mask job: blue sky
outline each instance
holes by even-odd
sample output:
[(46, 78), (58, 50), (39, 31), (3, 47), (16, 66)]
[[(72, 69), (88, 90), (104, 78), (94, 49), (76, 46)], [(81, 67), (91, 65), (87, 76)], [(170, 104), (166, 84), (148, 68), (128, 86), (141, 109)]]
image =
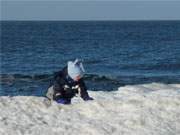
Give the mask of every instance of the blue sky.
[(20, 1), (10, 0), (12, 1), (1, 1), (1, 20), (180, 20), (180, 0), (176, 1), (144, 1), (137, 1), (133, 0), (125, 1), (107, 1), (109, 0), (103, 1), (78, 1), (74, 0), (70, 1), (62, 1), (58, 0), (54, 1), (45, 1), (41, 0), (37, 1), (32, 1), (28, 0)]

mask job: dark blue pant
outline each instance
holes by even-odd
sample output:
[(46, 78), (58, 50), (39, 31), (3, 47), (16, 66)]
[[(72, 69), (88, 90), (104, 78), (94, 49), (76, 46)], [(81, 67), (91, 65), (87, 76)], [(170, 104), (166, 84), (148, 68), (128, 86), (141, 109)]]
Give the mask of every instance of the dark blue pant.
[(71, 104), (71, 99), (67, 98), (61, 98), (55, 101), (58, 103), (63, 104)]

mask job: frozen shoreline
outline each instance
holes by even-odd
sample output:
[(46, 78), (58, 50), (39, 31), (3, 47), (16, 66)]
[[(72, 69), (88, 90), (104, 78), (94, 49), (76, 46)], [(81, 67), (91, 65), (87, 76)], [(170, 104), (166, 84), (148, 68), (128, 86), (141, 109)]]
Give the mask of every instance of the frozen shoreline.
[(41, 97), (26, 97), (22, 96), (10, 97), (0, 97), (0, 135), (36, 135), (40, 134), (45, 135), (58, 135), (62, 134), (69, 135), (75, 134), (82, 135), (133, 135), (142, 135), (176, 135), (180, 134), (180, 84), (165, 84), (151, 83), (153, 84), (135, 85), (121, 87), (116, 91), (109, 92), (97, 91), (89, 91), (90, 95), (96, 99), (93, 101), (85, 102), (78, 98), (74, 98), (71, 105), (59, 105), (54, 102), (50, 105), (45, 102), (45, 98)]

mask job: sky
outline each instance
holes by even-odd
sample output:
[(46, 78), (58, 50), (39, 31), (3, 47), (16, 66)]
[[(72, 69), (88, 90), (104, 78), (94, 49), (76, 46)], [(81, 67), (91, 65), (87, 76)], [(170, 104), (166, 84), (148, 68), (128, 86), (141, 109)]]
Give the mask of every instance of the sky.
[(1, 0), (0, 11), (0, 19), (3, 20), (180, 20), (180, 0), (175, 1), (165, 0), (153, 1), (143, 0), (139, 1), (133, 0), (124, 1), (120, 0), (112, 1), (108, 0), (104, 1), (100, 0), (100, 1), (93, 0), (87, 1), (89, 0), (80, 0), (82, 1), (72, 0), (65, 1), (57, 0), (53, 1), (47, 0), (45, 1), (41, 0), (37, 1), (23, 0), (19, 1), (13, 0)]

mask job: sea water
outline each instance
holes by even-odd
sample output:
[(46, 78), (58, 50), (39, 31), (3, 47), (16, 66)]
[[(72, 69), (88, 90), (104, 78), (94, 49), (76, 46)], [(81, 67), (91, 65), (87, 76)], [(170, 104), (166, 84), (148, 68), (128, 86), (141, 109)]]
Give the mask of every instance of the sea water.
[(54, 73), (62, 69), (67, 63), (67, 61), (77, 58), (82, 59), (86, 70), (85, 81), (87, 85), (88, 89), (98, 91), (98, 90), (109, 91), (116, 90), (122, 86), (140, 84), (151, 83), (155, 82), (168, 84), (173, 83), (180, 83), (180, 21), (1, 21), (0, 29), (1, 31), (1, 53), (1, 81), (0, 95), (11, 95), (28, 95), (43, 96), (48, 87), (50, 86)]
[[(90, 21), (83, 22), (75, 21), (70, 22), (54, 21), (55, 22), (47, 21), (43, 22), (37, 21), (2, 21), (0, 27), (1, 61), (0, 86), (0, 134), (12, 135), (16, 134), (21, 135), (35, 135), (39, 134), (48, 135), (57, 135), (62, 134), (67, 135), (71, 134), (86, 135), (149, 135), (180, 135), (180, 21), (100, 21), (102, 22)], [(84, 78), (89, 90), (89, 94), (95, 100), (85, 102), (78, 96), (72, 99), (72, 105), (63, 105), (48, 101), (44, 96), (47, 89), (51, 84), (53, 80), (53, 74), (65, 66), (69, 60), (73, 60), (80, 57), (83, 61), (86, 72)]]

